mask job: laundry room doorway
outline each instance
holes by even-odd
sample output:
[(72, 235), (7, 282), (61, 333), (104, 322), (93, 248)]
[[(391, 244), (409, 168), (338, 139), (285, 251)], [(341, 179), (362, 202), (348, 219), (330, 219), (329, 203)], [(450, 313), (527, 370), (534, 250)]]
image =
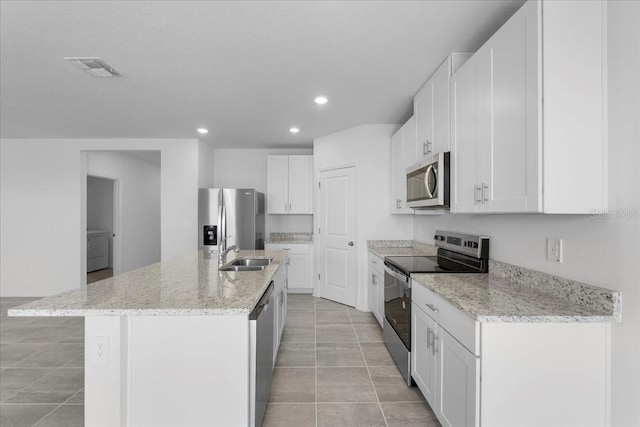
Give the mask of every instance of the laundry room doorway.
[(120, 250), (117, 237), (121, 234), (116, 232), (116, 223), (119, 223), (118, 194), (119, 184), (118, 180), (97, 176), (87, 175), (87, 264), (87, 284), (108, 278), (120, 272)]
[(156, 263), (161, 260), (161, 152), (157, 150), (140, 151), (128, 150), (88, 150), (81, 152), (81, 245), (80, 249), (81, 269), (81, 283), (90, 283), (110, 277), (110, 273), (114, 276)]

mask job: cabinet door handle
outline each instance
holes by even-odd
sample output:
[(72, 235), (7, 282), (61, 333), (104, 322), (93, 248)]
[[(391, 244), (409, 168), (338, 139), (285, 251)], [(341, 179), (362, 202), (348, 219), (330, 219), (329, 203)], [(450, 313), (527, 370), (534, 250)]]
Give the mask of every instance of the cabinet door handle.
[(433, 311), (436, 312), (440, 311), (439, 310), (437, 307), (432, 304), (426, 303), (425, 305)]
[(426, 156), (428, 153), (427, 141), (423, 142), (423, 156)]
[(482, 195), (480, 194), (482, 189), (480, 186), (476, 185), (474, 185), (474, 205), (481, 204), (482, 202)]
[(482, 197), (483, 203), (489, 201), (488, 194), (489, 196), (489, 187), (483, 183), (482, 184)]
[(374, 273), (372, 273), (372, 285), (375, 286), (376, 284), (376, 277)]
[(436, 344), (439, 339), (439, 337), (433, 333), (432, 349), (432, 353), (434, 356), (440, 351), (436, 348)]
[(427, 349), (429, 349), (432, 345), (432, 341), (433, 332), (429, 327), (427, 330)]

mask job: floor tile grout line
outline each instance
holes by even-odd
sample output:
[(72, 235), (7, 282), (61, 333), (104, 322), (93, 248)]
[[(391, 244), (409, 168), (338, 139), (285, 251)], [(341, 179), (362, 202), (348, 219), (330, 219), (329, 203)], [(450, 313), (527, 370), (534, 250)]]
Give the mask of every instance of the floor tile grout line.
[(318, 346), (317, 337), (317, 301), (314, 297), (314, 328), (315, 346), (314, 344), (315, 350), (314, 352), (315, 356), (315, 365), (314, 369), (315, 375), (315, 384), (314, 382), (315, 390), (315, 426), (318, 427), (318, 372), (317, 349), (317, 344)]
[[(7, 399), (9, 399), (15, 396), (37, 382), (53, 373), (57, 368), (50, 368), (43, 367), (34, 369), (49, 369), (53, 371), (51, 372), (50, 372), (35, 380), (13, 394)], [(10, 368), (13, 369), (33, 369), (35, 368), (24, 367), (26, 368), (18, 367), (16, 368)], [(5, 401), (1, 403), (11, 403)]]
[[(361, 352), (370, 381), (372, 387), (378, 404), (379, 409), (386, 427), (388, 427), (388, 423), (385, 416), (378, 394), (372, 379), (370, 370), (363, 352), (360, 340), (358, 338), (358, 346)], [(349, 312), (349, 319), (351, 320), (351, 315)], [(355, 333), (355, 326), (354, 331)], [(356, 336), (357, 338), (357, 333)]]
[(54, 412), (64, 404), (59, 404), (59, 405), (54, 408), (54, 409), (50, 411), (37, 421), (30, 426), (32, 427), (37, 427), (37, 423), (38, 424)]

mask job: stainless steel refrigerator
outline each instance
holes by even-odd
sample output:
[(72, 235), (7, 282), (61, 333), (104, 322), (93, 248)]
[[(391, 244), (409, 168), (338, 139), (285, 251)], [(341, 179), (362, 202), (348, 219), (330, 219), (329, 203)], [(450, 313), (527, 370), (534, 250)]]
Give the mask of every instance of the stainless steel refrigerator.
[(264, 194), (251, 189), (230, 189), (208, 188), (199, 190), (199, 208), (198, 221), (199, 249), (217, 251), (219, 244), (226, 238), (226, 246), (237, 245), (241, 250), (264, 249), (265, 218), (264, 203)]

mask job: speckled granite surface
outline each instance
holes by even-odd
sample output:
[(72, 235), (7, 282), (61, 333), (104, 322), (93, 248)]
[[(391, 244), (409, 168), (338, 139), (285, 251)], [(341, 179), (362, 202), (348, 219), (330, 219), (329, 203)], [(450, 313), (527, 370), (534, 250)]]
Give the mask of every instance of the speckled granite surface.
[(547, 274), (521, 267), (496, 261), (490, 260), (489, 267), (490, 274), (501, 277), (518, 285), (541, 291), (580, 305), (593, 308), (600, 311), (611, 312), (620, 317), (621, 309), (621, 294), (618, 292)]
[(194, 251), (185, 255), (145, 267), (94, 283), (81, 288), (38, 300), (9, 310), (9, 316), (115, 316), (138, 315), (208, 315), (247, 314), (251, 312), (268, 286), (273, 276), (283, 262), (286, 252), (282, 251), (241, 251), (237, 254), (231, 253), (226, 262), (243, 257), (269, 257), (274, 259), (266, 269), (259, 271), (235, 272), (219, 272), (215, 253), (210, 255), (201, 251)]
[(484, 322), (611, 322), (620, 321), (620, 313), (612, 309), (599, 308), (561, 298), (553, 294), (518, 284), (493, 274), (413, 274), (414, 283), (425, 287), (445, 299), (454, 306), (477, 321)]
[(437, 252), (437, 247), (430, 245), (424, 243), (410, 240), (368, 240), (368, 248), (371, 253), (382, 259), (386, 256), (434, 256)]
[(294, 244), (298, 243), (303, 244), (308, 243), (312, 243), (312, 233), (279, 233), (271, 232), (269, 238), (264, 243), (287, 243)]

